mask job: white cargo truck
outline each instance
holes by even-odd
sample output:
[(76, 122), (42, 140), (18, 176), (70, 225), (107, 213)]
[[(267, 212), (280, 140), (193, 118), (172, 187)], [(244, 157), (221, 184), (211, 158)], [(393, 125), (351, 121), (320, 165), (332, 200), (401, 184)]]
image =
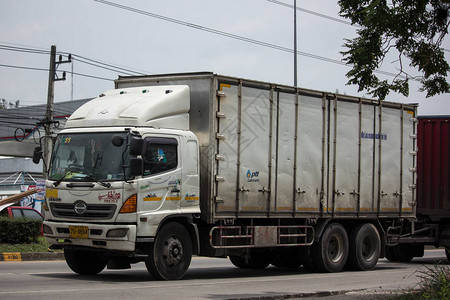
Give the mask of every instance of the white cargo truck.
[[(415, 215), (415, 124), (416, 106), (352, 97), (206, 73), (188, 73), (147, 76), (121, 77), (114, 82), (116, 88), (87, 103), (74, 112), (56, 138), (49, 168), (46, 189), (44, 233), (47, 240), (56, 247), (63, 247), (66, 261), (72, 270), (80, 274), (97, 274), (105, 268), (129, 268), (131, 263), (144, 262), (154, 278), (170, 280), (180, 279), (188, 269), (192, 256), (227, 257), (239, 268), (264, 268), (271, 264), (280, 267), (298, 267), (303, 265), (313, 271), (340, 272), (345, 266), (358, 270), (370, 270), (384, 254), (385, 244), (396, 244), (403, 220), (413, 220)], [(37, 148), (35, 158), (40, 156)]]

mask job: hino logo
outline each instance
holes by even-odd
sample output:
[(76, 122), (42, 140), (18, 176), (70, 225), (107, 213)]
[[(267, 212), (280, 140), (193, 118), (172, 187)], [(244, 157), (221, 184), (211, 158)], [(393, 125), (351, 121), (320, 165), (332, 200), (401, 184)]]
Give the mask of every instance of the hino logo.
[(75, 204), (74, 209), (77, 214), (79, 215), (83, 215), (87, 210), (87, 206), (85, 202), (81, 201), (80, 201), (76, 203)]

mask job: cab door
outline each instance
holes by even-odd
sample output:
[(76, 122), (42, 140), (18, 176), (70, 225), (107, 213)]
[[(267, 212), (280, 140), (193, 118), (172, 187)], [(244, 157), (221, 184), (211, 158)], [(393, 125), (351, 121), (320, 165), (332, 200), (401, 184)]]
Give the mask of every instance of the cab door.
[(144, 170), (143, 179), (139, 185), (139, 197), (142, 201), (140, 211), (144, 213), (161, 210), (180, 210), (182, 186), (182, 170), (180, 162), (180, 150), (178, 137), (144, 137), (144, 149), (142, 155), (144, 163)]

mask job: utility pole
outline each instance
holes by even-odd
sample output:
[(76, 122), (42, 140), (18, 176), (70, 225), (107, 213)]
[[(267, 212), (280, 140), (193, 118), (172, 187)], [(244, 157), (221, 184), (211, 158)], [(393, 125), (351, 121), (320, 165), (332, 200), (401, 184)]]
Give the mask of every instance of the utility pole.
[(44, 180), (48, 178), (47, 170), (46, 170), (49, 165), (50, 161), (50, 157), (52, 149), (52, 141), (53, 125), (54, 103), (54, 85), (56, 69), (55, 63), (56, 59), (56, 46), (52, 44), (51, 49), (50, 57), (49, 76), (48, 85), (47, 106), (45, 119), (44, 124), (45, 131), (45, 135), (44, 142), (45, 140), (44, 149), (44, 153), (43, 157), (44, 163), (44, 169), (43, 174)]
[(52, 44), (51, 48), (50, 57), (49, 76), (48, 85), (47, 106), (45, 118), (43, 123), (45, 130), (43, 161), (44, 159), (44, 167), (43, 176), (45, 180), (48, 174), (46, 168), (49, 166), (53, 143), (52, 138), (54, 123), (55, 123), (53, 118), (54, 112), (54, 82), (64, 80), (66, 79), (66, 74), (64, 71), (62, 79), (57, 77), (56, 70), (60, 63), (71, 63), (71, 55), (68, 56), (68, 60), (64, 61), (63, 62), (61, 54), (57, 63), (56, 60), (56, 46)]
[(297, 13), (296, 4), (296, 0), (294, 0), (294, 86), (297, 87), (297, 16), (296, 18)]

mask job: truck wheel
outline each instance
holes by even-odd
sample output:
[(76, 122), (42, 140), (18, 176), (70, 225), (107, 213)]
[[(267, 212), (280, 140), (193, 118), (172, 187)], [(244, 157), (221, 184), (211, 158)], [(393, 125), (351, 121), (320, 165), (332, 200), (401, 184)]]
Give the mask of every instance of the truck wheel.
[(267, 267), (270, 263), (270, 257), (267, 251), (258, 251), (252, 250), (249, 254), (237, 255), (229, 256), (231, 263), (235, 266), (239, 268), (248, 269), (263, 269)]
[(163, 228), (158, 233), (153, 246), (150, 251), (148, 259), (145, 262), (147, 269), (152, 276), (158, 279), (165, 280), (177, 280), (183, 277), (187, 270), (190, 264), (192, 256), (192, 243), (189, 232), (181, 224), (173, 222), (163, 226)]
[(108, 260), (101, 256), (96, 252), (81, 250), (77, 250), (65, 248), (64, 251), (64, 255), (66, 262), (72, 271), (81, 275), (95, 275), (99, 273), (106, 267)]
[(299, 267), (302, 263), (302, 259), (300, 250), (297, 248), (275, 248), (271, 253), (271, 264), (277, 267), (284, 268), (295, 268)]
[(302, 258), (303, 267), (309, 272), (319, 272), (319, 270), (317, 266), (315, 266), (314, 261), (313, 255), (312, 254), (313, 248), (312, 246), (309, 246), (305, 247), (301, 247), (303, 248), (301, 252)]
[(365, 224), (361, 224), (355, 227), (352, 231), (350, 237), (350, 244), (348, 262), (350, 267), (355, 270), (361, 271), (370, 270), (374, 268), (378, 261), (380, 255), (381, 249), (381, 243), (379, 234), (376, 228), (373, 224), (367, 223)]
[(420, 245), (398, 244), (400, 245), (393, 247), (394, 254), (399, 259), (397, 260), (404, 263), (409, 262), (415, 257), (421, 257), (423, 256), (424, 246)]
[(395, 253), (394, 248), (396, 246), (386, 246), (386, 259), (392, 262), (398, 262), (399, 260)]
[(337, 223), (333, 223), (328, 225), (321, 237), (318, 243), (314, 244), (312, 251), (314, 265), (322, 272), (338, 272), (343, 269), (347, 261), (349, 245), (347, 233), (343, 226)]

